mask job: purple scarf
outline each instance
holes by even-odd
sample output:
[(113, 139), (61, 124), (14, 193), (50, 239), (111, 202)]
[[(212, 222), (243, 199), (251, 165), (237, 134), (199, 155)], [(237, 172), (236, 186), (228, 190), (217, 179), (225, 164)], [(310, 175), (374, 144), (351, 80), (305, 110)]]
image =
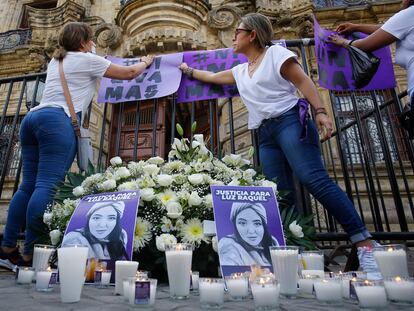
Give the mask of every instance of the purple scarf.
[(300, 141), (303, 141), (307, 136), (307, 128), (308, 116), (309, 102), (307, 99), (301, 98), (300, 97), (297, 104), (299, 108), (299, 119), (302, 126), (300, 137)]

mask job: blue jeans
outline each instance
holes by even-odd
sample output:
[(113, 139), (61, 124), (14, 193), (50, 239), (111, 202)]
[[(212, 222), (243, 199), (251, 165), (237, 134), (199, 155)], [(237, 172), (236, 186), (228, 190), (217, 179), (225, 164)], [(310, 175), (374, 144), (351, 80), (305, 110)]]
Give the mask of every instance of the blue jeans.
[(271, 180), (276, 177), (279, 190), (288, 190), (291, 196), (294, 191), (294, 187), (292, 179), (292, 172), (297, 176), (299, 180), (307, 189), (337, 220), (348, 234), (353, 243), (359, 242), (371, 237), (352, 203), (344, 192), (330, 179), (326, 170), (322, 162), (322, 158), (319, 147), (319, 139), (317, 131), (313, 121), (309, 120), (307, 137), (302, 141), (299, 140), (301, 129), (297, 105), (290, 110), (277, 118), (265, 120), (259, 128), (259, 151), (261, 164), (266, 178)]
[(33, 251), (33, 244), (38, 236), (31, 228), (35, 227), (41, 220), (48, 203), (52, 201), (57, 185), (62, 182), (74, 159), (76, 152), (76, 139), (70, 119), (61, 108), (44, 108), (28, 113), (23, 119), (20, 129), (20, 137), (22, 161), (22, 181), (17, 192), (13, 196), (9, 208), (2, 246), (15, 247), (17, 243), (17, 237), (22, 228), (26, 225), (26, 235), (23, 254), (30, 255)]

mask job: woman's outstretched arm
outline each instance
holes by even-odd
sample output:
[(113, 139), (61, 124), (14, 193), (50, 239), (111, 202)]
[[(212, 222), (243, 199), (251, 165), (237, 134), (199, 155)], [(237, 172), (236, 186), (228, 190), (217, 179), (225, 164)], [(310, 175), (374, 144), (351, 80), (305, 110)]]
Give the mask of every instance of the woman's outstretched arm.
[(215, 73), (207, 71), (202, 70), (194, 69), (190, 67), (185, 63), (182, 63), (179, 67), (183, 72), (183, 73), (188, 75), (193, 78), (203, 82), (217, 84), (235, 84), (236, 82), (234, 78), (233, 74), (231, 70), (227, 70)]

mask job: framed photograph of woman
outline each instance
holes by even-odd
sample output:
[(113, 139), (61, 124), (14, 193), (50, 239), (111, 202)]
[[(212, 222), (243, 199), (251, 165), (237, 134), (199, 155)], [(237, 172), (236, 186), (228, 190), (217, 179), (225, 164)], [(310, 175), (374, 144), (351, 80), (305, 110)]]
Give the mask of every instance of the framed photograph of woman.
[[(134, 233), (139, 202), (139, 190), (135, 191), (126, 191), (110, 193), (103, 193), (87, 196), (81, 199), (68, 224), (62, 243), (62, 245), (77, 244), (89, 247), (88, 261), (88, 275), (92, 276), (97, 264), (106, 267), (106, 269), (114, 271), (116, 260), (131, 260), (132, 258)], [(88, 276), (87, 281), (91, 281)]]
[(212, 186), (213, 205), (218, 243), (218, 249), (220, 264), (223, 276), (229, 275), (234, 272), (239, 272), (250, 271), (253, 264), (272, 269), (269, 246), (285, 245), (285, 241), (283, 233), (283, 228), (276, 198), (272, 187), (249, 187), (227, 186)]

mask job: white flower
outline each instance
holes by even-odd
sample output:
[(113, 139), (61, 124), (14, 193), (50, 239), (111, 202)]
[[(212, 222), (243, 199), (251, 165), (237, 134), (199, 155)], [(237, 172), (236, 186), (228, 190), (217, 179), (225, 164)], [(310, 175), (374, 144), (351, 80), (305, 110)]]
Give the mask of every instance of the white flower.
[(99, 189), (104, 190), (102, 191), (107, 191), (112, 190), (116, 188), (116, 181), (112, 179), (107, 179), (109, 180), (105, 180), (102, 184), (98, 185)]
[(243, 163), (243, 161), (241, 155), (229, 154), (231, 155), (227, 155), (222, 158), (222, 161), (226, 164), (230, 166), (237, 167), (242, 165)]
[(146, 161), (148, 162), (146, 163), (160, 165), (164, 163), (164, 159), (158, 156), (154, 157), (152, 157)]
[(188, 199), (188, 202), (189, 206), (199, 206), (202, 202), (202, 198), (200, 198), (200, 197), (196, 191), (193, 191), (190, 195)]
[(182, 226), (180, 235), (182, 236), (182, 241), (185, 243), (191, 243), (191, 244), (199, 246), (200, 245), (202, 241), (207, 241), (205, 237), (203, 232), (203, 228), (202, 224), (200, 220), (195, 218), (191, 218), (193, 219), (190, 219)]
[(138, 250), (143, 247), (151, 240), (152, 236), (151, 231), (151, 227), (152, 227), (150, 222), (138, 216), (135, 229), (134, 244), (134, 250)]
[(128, 168), (132, 176), (137, 177), (139, 177), (143, 172), (143, 167), (145, 164), (145, 162), (144, 161), (134, 162), (132, 161), (128, 163)]
[(171, 201), (166, 204), (167, 216), (172, 219), (179, 218), (177, 217), (181, 216), (182, 212), (183, 211), (181, 206), (180, 203), (172, 201)]
[(137, 190), (139, 188), (138, 184), (134, 181), (128, 181), (130, 182), (125, 182), (119, 185), (118, 188), (119, 191), (133, 190)]
[(161, 174), (157, 176), (157, 179), (160, 186), (162, 186), (166, 187), (170, 185), (173, 181), (173, 177), (170, 175), (165, 174)]
[(153, 179), (149, 176), (144, 176), (143, 178), (138, 180), (138, 185), (139, 183), (140, 188), (150, 188), (155, 187), (156, 184), (155, 183)]
[(204, 143), (204, 139), (203, 134), (196, 134), (193, 136), (193, 140), (198, 142), (201, 145), (205, 144)]
[(162, 219), (162, 223), (161, 230), (163, 232), (167, 232), (167, 233), (175, 229), (172, 223), (171, 219), (168, 218), (164, 216)]
[(162, 193), (158, 194), (158, 197), (161, 202), (164, 206), (168, 203), (177, 201), (177, 197), (175, 193), (176, 192), (174, 192), (170, 190), (167, 190)]
[(302, 228), (301, 226), (297, 224), (296, 220), (289, 225), (289, 229), (295, 237), (301, 238), (304, 237), (304, 232), (303, 234)]
[(192, 148), (195, 148), (201, 146), (201, 144), (197, 141), (192, 141), (192, 145), (191, 143)]
[(189, 197), (190, 197), (190, 193), (188, 191), (184, 191), (184, 190), (179, 192), (178, 191), (177, 196), (180, 201), (188, 201)]
[(180, 218), (176, 220), (175, 227), (176, 230), (181, 230), (181, 229), (184, 224), (184, 222), (182, 218)]
[(52, 220), (53, 214), (51, 213), (45, 212), (43, 215), (43, 221), (46, 225), (50, 225)]
[(239, 186), (240, 184), (239, 180), (235, 179), (231, 180), (231, 182), (227, 185), (232, 186)]
[(185, 165), (183, 162), (179, 161), (174, 161), (167, 163), (164, 167), (167, 172), (172, 173), (170, 172), (176, 171), (176, 172), (182, 169)]
[(161, 234), (161, 235), (156, 237), (156, 246), (159, 251), (165, 251), (165, 246), (168, 245), (175, 244), (177, 243), (177, 239), (173, 235), (169, 234)]
[(203, 174), (193, 174), (189, 176), (188, 175), (188, 179), (191, 184), (196, 185), (202, 184), (204, 180), (204, 178)]
[(265, 187), (269, 187), (273, 188), (274, 193), (277, 194), (277, 184), (271, 181), (265, 180), (263, 180), (261, 184), (261, 186)]
[(152, 188), (145, 188), (140, 190), (140, 195), (143, 201), (147, 201), (148, 202), (153, 200), (155, 196), (154, 189)]
[(148, 164), (143, 167), (143, 169), (144, 173), (148, 175), (157, 175), (160, 170), (160, 169), (157, 165), (153, 164)]
[(252, 182), (253, 181), (253, 177), (256, 175), (256, 171), (253, 169), (247, 169), (247, 170), (243, 172), (243, 179), (244, 179), (249, 182)]
[(212, 185), (224, 185), (224, 182), (220, 180), (218, 180), (212, 179), (209, 184)]
[(212, 195), (210, 194), (206, 194), (208, 195), (204, 196), (204, 201), (207, 208), (210, 209), (213, 207)]
[(212, 247), (214, 251), (218, 253), (218, 245), (217, 236), (213, 236), (212, 239)]
[(49, 234), (51, 241), (52, 245), (58, 245), (60, 241), (62, 234), (60, 230), (54, 229), (56, 230), (52, 230)]
[(117, 166), (122, 165), (122, 159), (118, 156), (114, 157), (110, 159), (110, 164), (113, 166)]
[(175, 150), (182, 151), (183, 149), (183, 143), (178, 138), (174, 138), (174, 141), (171, 147), (171, 148)]
[(74, 188), (72, 192), (74, 196), (79, 197), (83, 195), (85, 193), (85, 189), (81, 186), (78, 186)]
[(115, 180), (118, 180), (130, 177), (131, 175), (130, 171), (125, 167), (120, 167), (115, 171), (114, 176)]
[(97, 185), (104, 180), (104, 178), (103, 174), (99, 173), (97, 173), (87, 177), (82, 183), (82, 187), (83, 185), (84, 189), (87, 189)]

